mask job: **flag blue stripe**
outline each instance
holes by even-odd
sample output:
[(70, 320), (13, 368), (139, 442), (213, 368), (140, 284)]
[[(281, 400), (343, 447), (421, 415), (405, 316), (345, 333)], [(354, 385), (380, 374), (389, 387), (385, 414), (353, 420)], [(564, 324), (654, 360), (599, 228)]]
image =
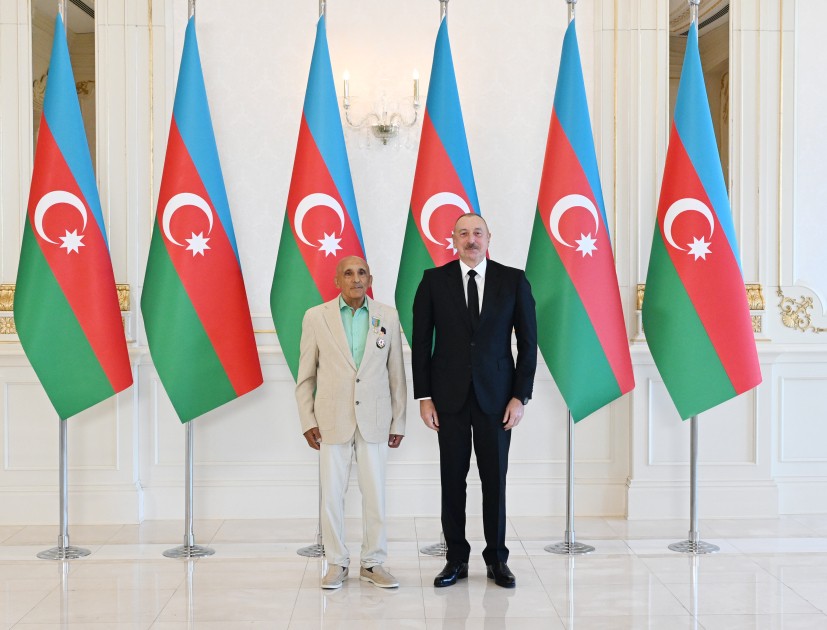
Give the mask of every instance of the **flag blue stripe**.
[(358, 237), (362, 250), (366, 252), (363, 240), (339, 110), (326, 34), (325, 17), (319, 18), (304, 104), (304, 116), (318, 149), (339, 193), (349, 217)]
[(707, 95), (699, 52), (697, 26), (693, 22), (688, 35), (687, 44), (678, 92), (674, 117), (675, 126), (683, 144), (704, 188), (728, 240), (730, 247), (742, 273), (741, 264), (735, 231), (726, 187), (723, 176)]
[(187, 150), (203, 183), (236, 256), (240, 263), (227, 195), (222, 173), (209, 108), (195, 29), (195, 16), (188, 20), (173, 110), (173, 116)]
[(103, 219), (99, 196), (84, 128), (65, 33), (64, 22), (58, 12), (55, 26), (55, 30), (43, 110), (47, 124), (91, 211), (108, 249), (108, 241)]
[(466, 136), (457, 86), (447, 26), (447, 18), (444, 18), (440, 26), (436, 42), (426, 105), (428, 114), (452, 164), (462, 184), (474, 212), (480, 213), (479, 204)]
[(569, 23), (564, 39), (561, 60), (554, 101), (554, 110), (586, 176), (601, 214), (602, 220), (607, 233), (611, 236), (607, 219), (595, 151), (578, 43), (576, 34), (575, 21)]

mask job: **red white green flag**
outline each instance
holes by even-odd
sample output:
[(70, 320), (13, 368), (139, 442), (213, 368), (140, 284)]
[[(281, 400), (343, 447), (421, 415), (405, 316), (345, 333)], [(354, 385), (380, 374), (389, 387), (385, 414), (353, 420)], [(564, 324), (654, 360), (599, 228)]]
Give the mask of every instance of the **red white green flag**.
[(37, 145), (14, 299), (15, 324), (22, 346), (59, 417), (64, 420), (132, 385), (132, 376), (100, 202), (78, 102), (62, 17), (57, 15), (49, 73)]
[(753, 388), (762, 380), (740, 263), (736, 238), (711, 118), (698, 48), (697, 24), (693, 23), (689, 32), (664, 172), (642, 309), (644, 329), (649, 347), (665, 385), (681, 417), (687, 419)]
[(191, 16), (187, 27), (160, 191), (141, 302), (141, 308), (152, 358), (161, 381), (181, 421), (186, 422), (258, 387), (263, 381), (231, 217), (211, 121), (195, 30), (195, 18)]
[(325, 16), (319, 17), (294, 164), (271, 293), (271, 311), (278, 338), (287, 363), (295, 380), (298, 372), (302, 320), (307, 309), (334, 298), (339, 292), (334, 283), (337, 264), (345, 256), (355, 255), (366, 258), (336, 95), (326, 35)]
[(538, 345), (575, 422), (580, 420), (634, 388), (634, 377), (594, 146), (574, 21), (572, 19), (565, 35), (539, 195), (526, 269), (537, 304)]
[(437, 36), (411, 199), (395, 295), (395, 299), (403, 331), (410, 341), (413, 318), (412, 308), (415, 294), (424, 270), (445, 264), (457, 258), (457, 251), (453, 248), (452, 233), (455, 222), (464, 213), (480, 214), (478, 201), (457, 86), (448, 32), (447, 17), (443, 17)]

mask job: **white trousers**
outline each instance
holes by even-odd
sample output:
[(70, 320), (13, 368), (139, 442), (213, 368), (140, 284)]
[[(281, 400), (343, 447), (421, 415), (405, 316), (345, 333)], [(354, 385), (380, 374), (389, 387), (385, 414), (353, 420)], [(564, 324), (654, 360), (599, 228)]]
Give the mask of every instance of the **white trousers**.
[(389, 448), (386, 442), (374, 443), (366, 442), (357, 428), (352, 441), (341, 444), (321, 444), (320, 457), (320, 480), (322, 495), (321, 528), (326, 559), (331, 564), (349, 567), (349, 552), (345, 544), (344, 504), (353, 456), (356, 461), (359, 486), (362, 496), (362, 521), (363, 525), (361, 555), (361, 565), (367, 568), (382, 564), (387, 556), (387, 539), (385, 523), (385, 468)]

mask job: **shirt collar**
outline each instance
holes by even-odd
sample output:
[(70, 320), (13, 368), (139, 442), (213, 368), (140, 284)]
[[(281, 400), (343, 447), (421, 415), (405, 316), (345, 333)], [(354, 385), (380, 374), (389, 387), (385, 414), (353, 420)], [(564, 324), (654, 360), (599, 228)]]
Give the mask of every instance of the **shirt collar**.
[[(483, 258), (483, 259), (477, 266), (473, 268), (475, 272), (484, 280), (485, 276), (487, 265), (487, 258)], [(472, 268), (470, 267), (460, 259), (459, 262), (461, 268), (461, 272), (463, 277), (467, 275), (468, 271)]]
[[(340, 292), (339, 299), (339, 305), (340, 311), (346, 309), (351, 310), (351, 308), (345, 301), (341, 293)], [(362, 306), (355, 310), (360, 310), (364, 309), (364, 310), (368, 311), (368, 299), (366, 295)]]

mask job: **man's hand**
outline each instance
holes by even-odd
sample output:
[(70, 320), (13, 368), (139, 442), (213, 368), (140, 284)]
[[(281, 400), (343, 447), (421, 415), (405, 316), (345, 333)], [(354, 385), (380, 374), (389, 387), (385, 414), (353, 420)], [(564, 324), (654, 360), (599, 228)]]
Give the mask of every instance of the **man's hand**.
[(389, 434), (388, 445), (391, 448), (397, 448), (399, 447), (404, 436), (396, 434)]
[(524, 406), (521, 401), (515, 398), (511, 398), (506, 408), (503, 419), (504, 430), (509, 430), (517, 426), (520, 422), (524, 413)]
[(424, 399), (420, 401), (420, 416), (427, 427), (435, 431), (439, 431), (439, 425), (438, 416), (434, 405), (432, 399)]
[(313, 427), (307, 431), (303, 434), (307, 442), (310, 447), (316, 450), (320, 450), (321, 436), (318, 427)]

